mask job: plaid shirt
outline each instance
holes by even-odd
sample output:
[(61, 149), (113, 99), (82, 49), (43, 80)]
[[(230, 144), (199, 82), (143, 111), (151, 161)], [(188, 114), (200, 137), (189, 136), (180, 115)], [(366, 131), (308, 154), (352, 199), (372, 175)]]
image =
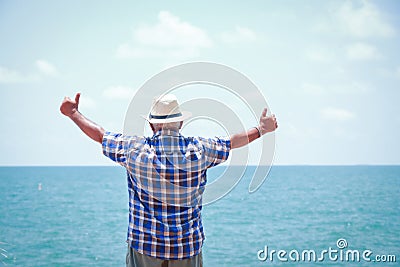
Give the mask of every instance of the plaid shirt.
[(127, 174), (129, 197), (129, 223), (127, 241), (132, 248), (143, 254), (162, 259), (185, 259), (200, 254), (205, 237), (201, 220), (202, 196), (207, 181), (206, 172), (209, 167), (215, 166), (223, 162), (228, 158), (230, 149), (230, 138), (219, 138), (183, 137), (178, 131), (165, 130), (156, 132), (152, 137), (128, 136), (108, 132), (104, 134), (102, 145), (104, 155), (123, 166), (127, 169)]

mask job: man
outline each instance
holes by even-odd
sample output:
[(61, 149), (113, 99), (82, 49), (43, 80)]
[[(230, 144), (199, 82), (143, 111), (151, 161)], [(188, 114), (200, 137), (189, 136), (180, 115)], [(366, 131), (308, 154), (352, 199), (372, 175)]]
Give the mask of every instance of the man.
[(185, 119), (191, 116), (189, 112), (181, 111), (176, 97), (172, 95), (165, 95), (154, 100), (152, 107), (147, 119), (154, 133), (153, 137), (129, 136), (108, 132), (82, 115), (78, 110), (80, 93), (77, 93), (74, 101), (66, 96), (61, 105), (60, 111), (74, 122), (85, 134), (98, 143), (102, 144), (103, 154), (126, 168), (127, 172), (129, 196), (129, 224), (127, 237), (128, 247), (126, 262), (127, 266), (153, 267), (177, 267), (190, 266), (197, 267), (202, 266), (202, 248), (204, 235), (201, 217), (202, 197), (206, 183), (206, 170), (223, 162), (228, 158), (230, 150), (246, 145), (266, 133), (274, 131), (278, 127), (275, 115), (267, 116), (266, 108), (262, 113), (259, 125), (245, 132), (233, 135), (229, 138), (184, 137), (179, 132)]

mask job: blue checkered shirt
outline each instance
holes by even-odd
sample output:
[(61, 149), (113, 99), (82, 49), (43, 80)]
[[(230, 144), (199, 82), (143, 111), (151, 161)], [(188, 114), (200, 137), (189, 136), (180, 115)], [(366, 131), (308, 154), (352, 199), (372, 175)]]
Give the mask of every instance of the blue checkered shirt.
[(155, 133), (152, 137), (130, 136), (108, 132), (104, 134), (102, 145), (104, 155), (123, 166), (127, 169), (127, 174), (129, 197), (129, 222), (127, 240), (131, 247), (140, 253), (162, 259), (184, 259), (200, 254), (205, 237), (201, 220), (202, 196), (207, 181), (206, 172), (208, 168), (215, 166), (228, 159), (230, 148), (230, 138), (218, 138), (184, 137), (179, 132), (171, 130), (163, 130)]

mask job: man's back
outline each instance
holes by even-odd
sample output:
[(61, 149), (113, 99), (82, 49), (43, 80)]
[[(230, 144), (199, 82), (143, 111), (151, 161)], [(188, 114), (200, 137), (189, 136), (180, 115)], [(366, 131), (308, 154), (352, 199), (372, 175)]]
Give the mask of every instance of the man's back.
[(219, 164), (229, 158), (230, 140), (221, 138), (209, 139), (198, 137), (183, 137), (178, 130), (167, 129), (158, 131), (151, 137), (125, 136), (108, 132), (103, 135), (103, 154), (124, 166), (127, 170), (129, 197), (129, 223), (127, 240), (132, 248), (143, 254), (163, 259), (184, 259), (189, 258), (200, 253), (204, 238), (203, 228), (201, 219), (202, 197), (207, 180), (206, 173), (208, 168)]

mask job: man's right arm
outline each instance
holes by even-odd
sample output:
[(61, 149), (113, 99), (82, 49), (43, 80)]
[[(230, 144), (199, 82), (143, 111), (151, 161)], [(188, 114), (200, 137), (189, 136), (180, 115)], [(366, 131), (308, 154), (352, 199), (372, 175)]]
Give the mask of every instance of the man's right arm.
[(65, 97), (60, 107), (61, 113), (70, 118), (85, 134), (93, 140), (101, 144), (103, 138), (104, 132), (105, 132), (103, 128), (85, 117), (84, 115), (80, 113), (78, 109), (80, 96), (80, 93), (77, 93), (74, 101), (68, 97)]
[(267, 109), (265, 108), (262, 113), (259, 126), (251, 129), (246, 132), (244, 132), (232, 135), (230, 139), (231, 143), (231, 149), (233, 149), (241, 147), (246, 145), (250, 143), (256, 139), (269, 132), (271, 132), (275, 131), (278, 126), (276, 119), (274, 114), (270, 116), (267, 116)]

